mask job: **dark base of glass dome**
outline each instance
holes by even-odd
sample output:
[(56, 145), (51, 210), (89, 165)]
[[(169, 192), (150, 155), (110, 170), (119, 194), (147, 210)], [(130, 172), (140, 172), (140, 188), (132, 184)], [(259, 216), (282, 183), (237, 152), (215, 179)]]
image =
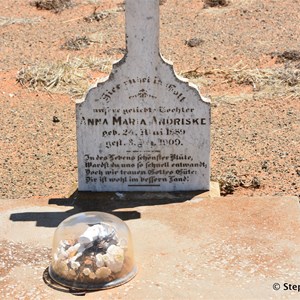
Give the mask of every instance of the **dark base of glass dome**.
[(58, 284), (64, 287), (68, 288), (73, 291), (94, 291), (108, 289), (116, 287), (124, 284), (128, 282), (136, 276), (137, 272), (137, 268), (135, 267), (134, 266), (133, 270), (124, 277), (110, 281), (111, 282), (96, 283), (98, 284), (84, 283), (76, 282), (71, 280), (67, 280), (55, 274), (55, 272), (51, 272), (51, 268), (49, 268), (49, 274), (50, 278)]

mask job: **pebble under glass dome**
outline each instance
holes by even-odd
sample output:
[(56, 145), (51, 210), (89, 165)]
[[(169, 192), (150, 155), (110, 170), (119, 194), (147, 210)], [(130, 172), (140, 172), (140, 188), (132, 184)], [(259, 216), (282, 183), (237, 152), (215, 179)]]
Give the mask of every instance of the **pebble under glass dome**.
[(128, 227), (122, 220), (115, 216), (107, 213), (93, 211), (76, 214), (68, 218), (61, 223), (56, 230), (54, 235), (52, 253), (52, 261), (49, 270), (49, 275), (53, 280), (62, 285), (70, 288), (82, 290), (94, 290), (110, 288), (125, 283), (134, 277), (137, 271), (134, 261), (132, 242), (131, 235)]

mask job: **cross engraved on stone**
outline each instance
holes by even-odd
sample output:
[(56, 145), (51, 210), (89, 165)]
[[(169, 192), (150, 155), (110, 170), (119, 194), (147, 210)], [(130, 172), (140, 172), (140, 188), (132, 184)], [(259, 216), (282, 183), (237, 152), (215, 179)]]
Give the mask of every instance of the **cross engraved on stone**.
[(99, 81), (95, 87), (90, 88), (84, 100), (76, 104), (78, 159), (78, 191), (185, 191), (208, 190), (210, 177), (210, 103), (201, 97), (196, 87), (177, 77), (171, 64), (166, 62), (159, 53), (159, 0), (126, 0), (125, 8), (126, 24), (126, 54), (122, 59), (113, 65), (112, 71), (108, 79)]

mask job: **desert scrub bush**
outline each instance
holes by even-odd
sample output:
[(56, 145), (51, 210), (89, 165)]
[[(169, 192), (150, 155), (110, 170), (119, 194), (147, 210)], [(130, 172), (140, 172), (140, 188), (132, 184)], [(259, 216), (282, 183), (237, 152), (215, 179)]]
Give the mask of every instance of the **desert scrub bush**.
[(63, 11), (65, 9), (69, 8), (73, 6), (73, 4), (72, 0), (38, 0), (30, 2), (30, 5), (34, 6), (39, 9), (50, 10), (55, 12), (56, 13)]
[(300, 69), (280, 67), (282, 68), (270, 69), (253, 69), (231, 70), (226, 76), (229, 81), (233, 81), (239, 84), (251, 85), (254, 91), (260, 91), (267, 88), (267, 87), (271, 87), (276, 90), (281, 89), (292, 87), (299, 92), (300, 82)]
[(61, 47), (61, 49), (74, 50), (80, 50), (86, 48), (90, 45), (92, 41), (87, 37), (85, 36), (81, 37), (79, 37), (73, 38), (65, 42)]
[(227, 0), (204, 0), (204, 8), (212, 7), (223, 6), (227, 6), (229, 5), (229, 1)]

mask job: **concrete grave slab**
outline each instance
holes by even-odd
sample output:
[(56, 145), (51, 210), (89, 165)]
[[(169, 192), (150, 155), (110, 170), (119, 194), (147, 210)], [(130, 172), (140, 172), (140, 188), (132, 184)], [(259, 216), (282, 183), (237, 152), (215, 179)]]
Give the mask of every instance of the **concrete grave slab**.
[[(296, 290), (300, 284), (300, 238), (299, 234), (300, 220), (299, 199), (295, 197), (256, 197), (250, 198), (223, 197), (219, 198), (205, 198), (199, 202), (188, 201), (181, 203), (172, 203), (161, 205), (130, 207), (123, 208), (120, 202), (114, 213), (131, 211), (133, 209), (140, 213), (140, 218), (130, 219), (126, 221), (132, 233), (138, 274), (133, 280), (122, 286), (113, 289), (85, 294), (85, 299), (198, 299), (298, 299), (300, 293)], [(13, 208), (1, 209), (0, 225), (5, 231), (0, 240), (1, 246), (0, 291), (5, 299), (33, 298), (50, 299), (74, 299), (79, 297), (68, 293), (56, 290), (46, 285), (42, 278), (44, 270), (50, 264), (50, 253), (52, 245), (51, 232), (54, 233), (55, 227), (48, 228), (46, 223), (42, 223), (47, 231), (45, 235), (41, 235), (41, 224), (34, 226), (34, 221), (11, 220), (11, 214), (38, 212), (44, 215), (65, 213), (67, 217), (70, 207), (56, 206), (49, 206), (46, 200), (37, 206), (23, 198)], [(23, 239), (15, 232), (22, 226)], [(0, 200), (0, 208), (8, 201)]]

